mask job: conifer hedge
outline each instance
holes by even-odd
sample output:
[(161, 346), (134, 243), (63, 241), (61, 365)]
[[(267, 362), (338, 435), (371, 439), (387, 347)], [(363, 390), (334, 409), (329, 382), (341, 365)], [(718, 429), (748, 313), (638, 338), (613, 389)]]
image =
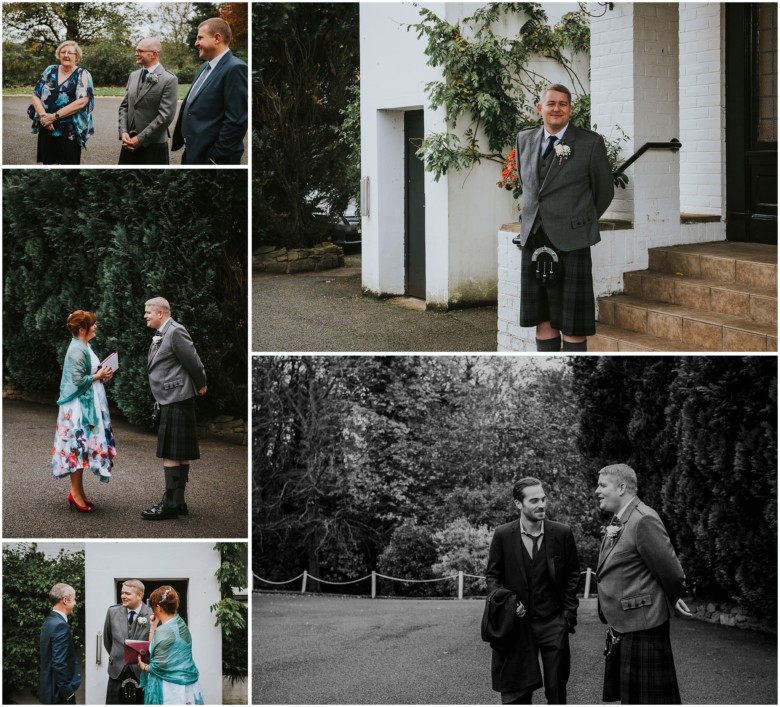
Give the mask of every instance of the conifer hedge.
[(626, 462), (637, 471), (639, 497), (661, 514), (686, 574), (687, 587), (694, 595), (737, 601), (752, 613), (774, 618), (777, 610), (777, 357), (743, 356), (690, 356), (684, 357), (579, 357), (570, 363), (575, 373), (575, 391), (581, 410), (579, 442), (585, 458), (583, 466), (594, 474), (607, 463)]
[(4, 380), (26, 392), (52, 391), (56, 396), (64, 353), (71, 339), (65, 325), (68, 314), (80, 308), (96, 313), (99, 330), (92, 346), (100, 358), (115, 350), (120, 356), (120, 370), (109, 385), (109, 398), (133, 424), (147, 424), (153, 401), (146, 378), (147, 353), (152, 333), (143, 320), (144, 302), (154, 295), (169, 299), (173, 317), (188, 329), (207, 370), (209, 393), (198, 402), (201, 415), (225, 413), (244, 417), (246, 412), (247, 330), (247, 173), (242, 170), (207, 171), (203, 170), (31, 170), (4, 172), (3, 213), (3, 297)]

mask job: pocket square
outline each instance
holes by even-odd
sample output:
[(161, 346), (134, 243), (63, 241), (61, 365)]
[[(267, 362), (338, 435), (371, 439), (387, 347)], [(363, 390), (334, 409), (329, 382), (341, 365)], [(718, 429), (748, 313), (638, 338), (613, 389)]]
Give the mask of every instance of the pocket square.
[(125, 640), (124, 659), (124, 665), (137, 665), (138, 658), (147, 659), (150, 651), (150, 642), (148, 641), (127, 639)]

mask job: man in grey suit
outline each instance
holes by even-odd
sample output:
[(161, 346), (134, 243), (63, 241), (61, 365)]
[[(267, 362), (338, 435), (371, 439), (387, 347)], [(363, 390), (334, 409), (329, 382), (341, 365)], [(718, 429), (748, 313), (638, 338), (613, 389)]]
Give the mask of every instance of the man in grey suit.
[(187, 330), (172, 318), (169, 302), (160, 296), (146, 301), (144, 317), (149, 327), (157, 330), (148, 353), (148, 377), (152, 393), (159, 409), (157, 456), (163, 459), (165, 482), (165, 492), (160, 503), (142, 511), (142, 518), (149, 520), (175, 519), (180, 515), (189, 515), (183, 495), (189, 478), (189, 462), (200, 458), (197, 436), (197, 426), (195, 410), (195, 398), (208, 392), (205, 369)]
[(606, 210), (614, 195), (614, 184), (603, 138), (594, 132), (570, 124), (572, 110), (570, 89), (560, 84), (552, 84), (543, 90), (537, 109), (544, 125), (522, 131), (517, 135), (516, 152), (519, 178), (522, 188), (520, 234), (512, 241), (522, 248), (520, 326), (536, 326), (537, 351), (587, 351), (587, 336), (595, 334), (595, 308), (590, 247), (600, 241), (598, 219)]
[(684, 587), (684, 573), (662, 521), (656, 512), (637, 498), (637, 483), (635, 471), (626, 464), (615, 464), (600, 469), (596, 493), (601, 509), (614, 514), (602, 541), (597, 568), (598, 588), (598, 610), (602, 623), (609, 623), (603, 699), (606, 703), (621, 700), (623, 704), (677, 704), (681, 703), (670, 639), (670, 619), (675, 609), (685, 616), (692, 616), (682, 598)]
[(136, 164), (155, 165), (169, 165), (168, 141), (169, 128), (175, 117), (178, 93), (178, 81), (175, 75), (165, 69), (158, 61), (162, 47), (158, 39), (150, 37), (140, 40), (135, 51), (135, 61), (141, 67), (130, 74), (119, 110), (119, 137), (122, 142), (119, 160), (120, 165)]
[(48, 596), (52, 610), (42, 627), (40, 637), (40, 699), (42, 704), (76, 704), (76, 692), (82, 682), (82, 678), (75, 646), (68, 621), (76, 605), (76, 592), (69, 584), (57, 583), (51, 589)]
[(174, 152), (183, 147), (182, 165), (239, 164), (244, 150), (244, 139), (248, 124), (248, 69), (245, 63), (232, 54), (229, 48), (232, 36), (230, 25), (220, 18), (210, 18), (200, 24), (195, 45), (199, 52), (200, 59), (204, 61), (197, 73), (180, 109), (172, 140), (172, 148)]
[(124, 665), (124, 648), (126, 639), (148, 641), (153, 613), (148, 606), (142, 602), (145, 589), (143, 583), (136, 579), (128, 579), (123, 583), (121, 593), (121, 603), (108, 607), (103, 632), (103, 643), (108, 655), (108, 672), (109, 676), (106, 697), (106, 704), (143, 704), (143, 692), (140, 686), (140, 670), (137, 665)]

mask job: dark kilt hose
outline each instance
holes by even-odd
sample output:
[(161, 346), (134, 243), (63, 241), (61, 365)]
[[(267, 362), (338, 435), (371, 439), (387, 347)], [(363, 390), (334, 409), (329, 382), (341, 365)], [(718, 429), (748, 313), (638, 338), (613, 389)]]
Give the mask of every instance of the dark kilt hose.
[(196, 460), (200, 458), (197, 434), (196, 407), (195, 397), (182, 401), (160, 406), (160, 417), (156, 455), (161, 458), (182, 461)]
[[(561, 251), (553, 246), (546, 234), (541, 229), (531, 235), (522, 248), (521, 273), (520, 317), (519, 324), (524, 327), (532, 327), (548, 320), (552, 327), (569, 336), (591, 336), (595, 334), (595, 301), (590, 247), (569, 251)], [(532, 262), (533, 252), (542, 245), (555, 250), (562, 264), (562, 279), (545, 285), (536, 277), (536, 263)]]
[(654, 628), (620, 634), (620, 641), (612, 647), (611, 653), (606, 659), (602, 701), (607, 702), (620, 701), (624, 704), (681, 704), (681, 700), (674, 663), (670, 638), (670, 623), (667, 621)]

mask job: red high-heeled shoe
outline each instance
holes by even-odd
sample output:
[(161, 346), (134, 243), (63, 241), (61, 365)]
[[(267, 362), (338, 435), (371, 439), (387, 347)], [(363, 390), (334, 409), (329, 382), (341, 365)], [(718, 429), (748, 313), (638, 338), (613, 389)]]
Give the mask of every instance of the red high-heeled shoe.
[(75, 508), (79, 512), (90, 512), (94, 509), (94, 504), (90, 504), (88, 500), (86, 506), (80, 506), (74, 499), (70, 491), (67, 498), (71, 512)]

